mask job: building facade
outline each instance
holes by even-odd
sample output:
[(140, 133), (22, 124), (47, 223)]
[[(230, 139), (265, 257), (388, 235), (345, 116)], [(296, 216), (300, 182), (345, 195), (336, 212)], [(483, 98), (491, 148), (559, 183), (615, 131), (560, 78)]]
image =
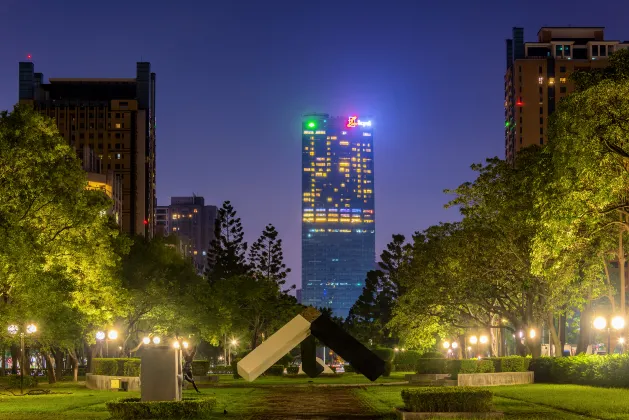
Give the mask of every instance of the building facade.
[(156, 210), (156, 230), (165, 236), (177, 236), (179, 240), (179, 249), (183, 255), (192, 259), (199, 274), (204, 273), (206, 267), (207, 253), (210, 243), (214, 238), (214, 229), (218, 211), (216, 206), (206, 205), (203, 197), (193, 196), (191, 197), (172, 197), (170, 206), (158, 206)]
[(122, 202), (121, 221), (122, 230), (131, 235), (145, 235), (152, 237), (154, 230), (154, 216), (156, 204), (155, 169), (155, 102), (156, 76), (151, 71), (150, 63), (144, 62), (137, 63), (135, 78), (113, 79), (69, 78), (51, 78), (46, 84), (42, 73), (35, 73), (33, 62), (19, 62), (19, 103), (32, 105), (35, 109), (55, 120), (60, 133), (78, 153), (89, 147), (102, 163), (101, 174), (112, 172), (119, 179), (122, 186), (121, 198)]
[(367, 272), (375, 268), (375, 229), (373, 129), (371, 121), (355, 117), (331, 117), (327, 114), (310, 114), (304, 116), (302, 122), (302, 275), (301, 300), (304, 305), (331, 308), (335, 316), (347, 317), (349, 310), (362, 292)]
[(542, 145), (547, 144), (548, 118), (554, 111), (559, 101), (575, 89), (569, 78), (571, 72), (605, 67), (609, 56), (620, 48), (629, 48), (629, 43), (604, 39), (604, 27), (542, 27), (537, 34), (537, 42), (525, 42), (523, 28), (513, 28), (512, 38), (506, 40), (506, 63), (507, 67), (504, 81), (505, 93), (505, 158), (512, 162), (518, 150), (533, 145)]

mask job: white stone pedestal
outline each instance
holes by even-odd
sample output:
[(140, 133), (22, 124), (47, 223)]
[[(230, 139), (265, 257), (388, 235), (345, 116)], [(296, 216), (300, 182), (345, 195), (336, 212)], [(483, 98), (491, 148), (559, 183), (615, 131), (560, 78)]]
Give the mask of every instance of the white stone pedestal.
[(182, 389), (181, 382), (182, 375), (181, 356), (180, 350), (167, 346), (145, 346), (142, 353), (141, 362), (141, 374), (140, 378), (141, 388), (141, 401), (177, 401), (181, 400), (181, 393)]

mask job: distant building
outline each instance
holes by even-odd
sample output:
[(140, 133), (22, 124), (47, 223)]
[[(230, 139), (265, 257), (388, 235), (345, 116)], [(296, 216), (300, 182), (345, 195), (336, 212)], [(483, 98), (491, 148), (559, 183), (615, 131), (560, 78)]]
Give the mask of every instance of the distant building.
[(331, 308), (335, 316), (347, 317), (349, 310), (362, 292), (367, 272), (375, 268), (375, 235), (373, 127), (371, 121), (355, 117), (331, 117), (327, 114), (310, 114), (304, 116), (302, 122), (302, 286), (301, 298), (304, 305)]
[(607, 67), (609, 55), (618, 50), (629, 47), (629, 43), (615, 40), (604, 40), (604, 27), (542, 27), (537, 34), (537, 42), (525, 42), (523, 28), (513, 28), (512, 39), (506, 40), (505, 107), (505, 158), (512, 162), (518, 150), (533, 145), (545, 145), (548, 140), (548, 117), (553, 113), (558, 102), (567, 95), (574, 91), (574, 86), (569, 77), (575, 71)]
[(296, 295), (297, 303), (300, 304), (302, 303), (302, 289), (296, 289)]
[(155, 168), (155, 99), (156, 79), (149, 62), (137, 62), (135, 78), (52, 78), (45, 84), (43, 73), (35, 73), (33, 62), (19, 62), (19, 103), (32, 105), (37, 111), (54, 119), (61, 135), (79, 152), (88, 146), (102, 162), (102, 175), (111, 172), (119, 178), (122, 186), (122, 203), (121, 222), (122, 230), (132, 235), (145, 235), (152, 238), (154, 227), (154, 216), (156, 203)]
[(103, 191), (112, 201), (112, 205), (108, 212), (114, 219), (119, 226), (121, 225), (122, 203), (122, 184), (120, 178), (112, 171), (107, 171), (103, 174), (102, 163), (99, 157), (94, 155), (93, 151), (87, 146), (81, 150), (79, 155), (81, 159), (83, 169), (87, 172), (88, 189)]
[(214, 238), (214, 229), (217, 216), (217, 206), (205, 205), (204, 197), (192, 196), (190, 197), (172, 197), (170, 206), (157, 206), (155, 215), (156, 225), (156, 231), (165, 236), (175, 235), (179, 238), (180, 252), (193, 259), (197, 271), (200, 275), (205, 271), (207, 255), (210, 243)]

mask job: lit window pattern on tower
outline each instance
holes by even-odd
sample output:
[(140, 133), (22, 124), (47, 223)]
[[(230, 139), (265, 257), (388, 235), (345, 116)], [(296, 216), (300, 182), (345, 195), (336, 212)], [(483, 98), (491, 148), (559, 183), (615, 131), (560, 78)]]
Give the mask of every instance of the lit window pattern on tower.
[(325, 114), (305, 115), (302, 125), (302, 303), (319, 307), (330, 307), (337, 316), (346, 317), (350, 308), (361, 293), (367, 272), (375, 267), (375, 229), (373, 151), (373, 131), (371, 122), (355, 117), (330, 117)]

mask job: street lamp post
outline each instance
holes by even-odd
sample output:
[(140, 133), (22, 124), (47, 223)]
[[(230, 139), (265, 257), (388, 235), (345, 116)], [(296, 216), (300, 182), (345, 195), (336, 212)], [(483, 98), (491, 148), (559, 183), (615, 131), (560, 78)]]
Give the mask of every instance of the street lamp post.
[[(19, 332), (20, 336), (20, 349), (21, 353), (20, 362), (20, 389), (22, 395), (23, 393), (23, 383), (25, 363), (25, 335), (24, 331), (20, 331), (19, 327), (16, 325), (9, 325), (8, 330), (9, 334), (14, 335)], [(28, 324), (25, 329), (27, 334), (33, 334), (37, 331), (37, 327), (33, 324)]]
[[(609, 324), (605, 317), (601, 316), (595, 318), (593, 322), (594, 328), (598, 330), (607, 330), (607, 354), (612, 354), (611, 343), (611, 330), (612, 328), (618, 331), (623, 329), (625, 326), (625, 320), (623, 316), (618, 315), (611, 318)], [(623, 343), (624, 345), (624, 338)]]

